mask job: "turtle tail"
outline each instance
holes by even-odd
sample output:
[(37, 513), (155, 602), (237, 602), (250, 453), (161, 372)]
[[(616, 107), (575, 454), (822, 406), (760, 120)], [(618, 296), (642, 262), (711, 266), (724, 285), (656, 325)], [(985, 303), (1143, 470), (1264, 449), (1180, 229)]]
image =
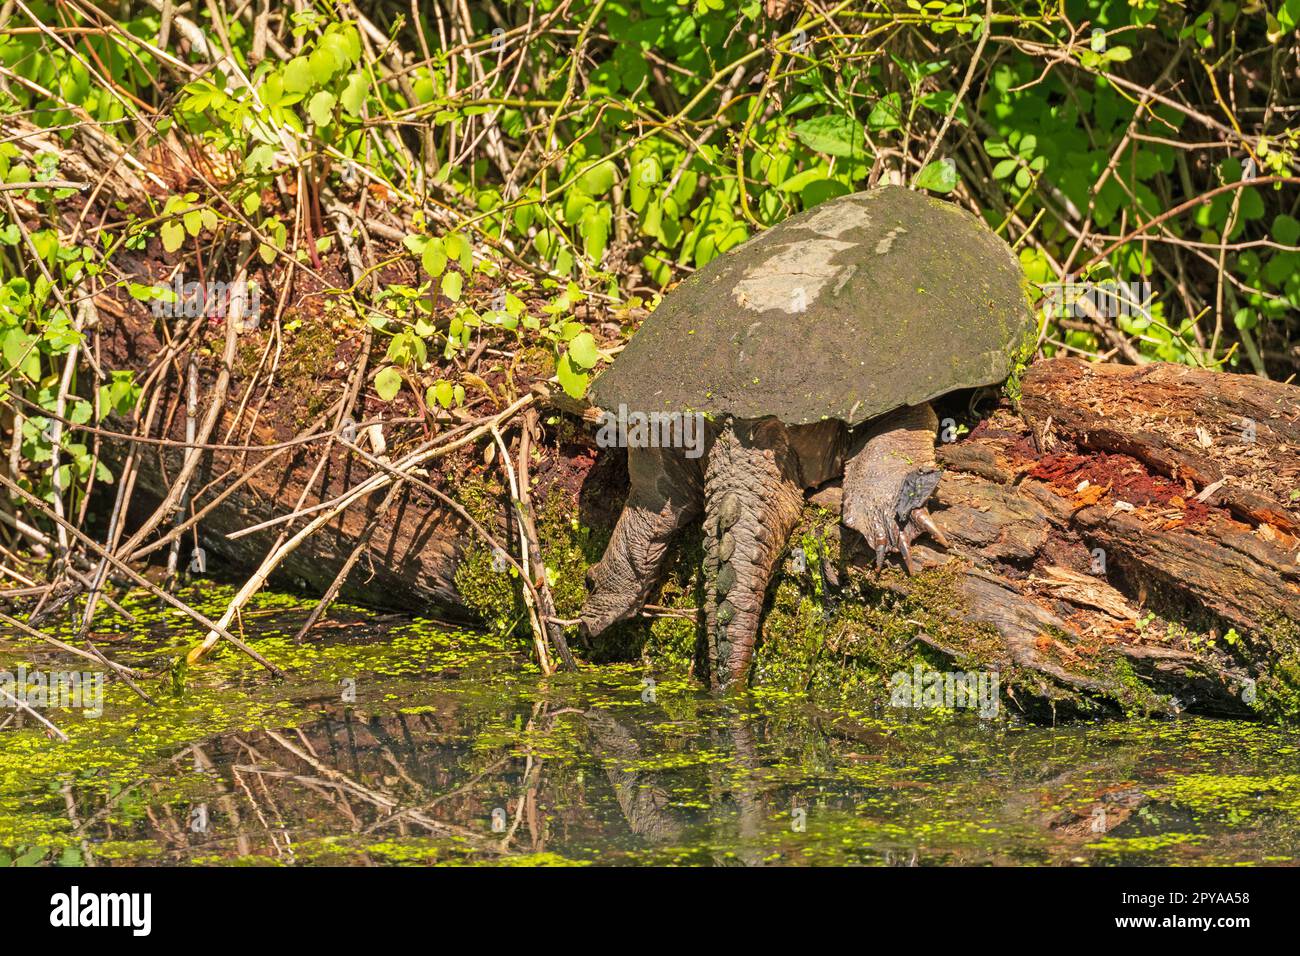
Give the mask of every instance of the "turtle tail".
[(785, 427), (775, 420), (734, 422), (728, 419), (710, 450), (705, 479), (704, 553), (706, 632), (712, 686), (718, 690), (741, 684), (746, 677), (753, 655), (766, 591), (774, 568), (801, 513), (802, 495), (797, 476), (797, 462), (787, 442)]

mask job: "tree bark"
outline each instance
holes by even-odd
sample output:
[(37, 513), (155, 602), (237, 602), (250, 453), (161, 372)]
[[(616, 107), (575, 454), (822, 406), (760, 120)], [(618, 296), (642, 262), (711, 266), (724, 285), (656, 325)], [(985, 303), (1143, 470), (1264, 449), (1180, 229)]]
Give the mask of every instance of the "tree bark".
[(936, 521), (950, 542), (945, 552), (921, 543), (913, 551), (926, 567), (961, 560), (960, 588), (967, 599), (969, 620), (994, 625), (1005, 644), (1005, 659), (1070, 689), (1111, 698), (1121, 697), (1112, 668), (1094, 666), (1104, 657), (1122, 656), (1142, 681), (1177, 698), (1171, 706), (1232, 713), (1250, 713), (1258, 682), (1276, 682), (1273, 666), (1295, 659), (1300, 628), (1300, 389), (1254, 377), (1201, 371), (1174, 365), (1114, 366), (1058, 358), (1032, 366), (1023, 382), (1019, 416), (1002, 408), (962, 440), (941, 446), (937, 457), (947, 470), (937, 493)]

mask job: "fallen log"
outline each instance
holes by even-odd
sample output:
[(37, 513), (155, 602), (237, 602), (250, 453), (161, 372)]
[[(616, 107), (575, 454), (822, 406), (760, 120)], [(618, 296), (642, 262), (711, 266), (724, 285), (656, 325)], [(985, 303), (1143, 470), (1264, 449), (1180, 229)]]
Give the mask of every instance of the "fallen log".
[(1001, 410), (964, 440), (941, 447), (939, 458), (948, 470), (939, 488), (937, 521), (952, 545), (944, 554), (924, 545), (916, 550), (930, 567), (960, 559), (970, 619), (995, 626), (1011, 661), (1077, 690), (1115, 696), (1114, 680), (1085, 665), (1107, 649), (1153, 687), (1175, 695), (1171, 705), (1244, 714), (1266, 693), (1281, 707), (1300, 645), (1300, 389), (1252, 377), (1227, 375), (1171, 365), (1123, 367), (1060, 359), (1036, 364), (1025, 377), (1018, 419)]
[[(1146, 710), (1192, 709), (1235, 714), (1291, 710), (1300, 651), (1300, 389), (1256, 378), (1165, 365), (1109, 366), (1056, 358), (1031, 367), (1023, 379), (1018, 410), (1005, 403), (938, 451), (946, 472), (933, 511), (950, 547), (919, 541), (913, 552), (922, 568), (947, 572), (960, 603), (954, 615), (996, 633), (1000, 647), (980, 651), (983, 666), (1013, 668), (1030, 694), (1059, 703), (1102, 700)], [(391, 496), (372, 495), (345, 510), (286, 557), (278, 577), (323, 592), (361, 545), (341, 594), (368, 603), (471, 621), (483, 607), (464, 594), (457, 573), (470, 555), (482, 556), (483, 543), (461, 517), (411, 481)], [(201, 541), (234, 574), (259, 566), (287, 514), (335, 499), (375, 473), (371, 465), (335, 442), (318, 469), (321, 441), (283, 448), (289, 430), (272, 402), (236, 442), (248, 447), (281, 443), (273, 453), (219, 448), (210, 452), (191, 507), (200, 510), (227, 494), (201, 521)], [(586, 522), (611, 522), (623, 493), (617, 468), (593, 467), (619, 452), (597, 453), (578, 416), (590, 423), (599, 411), (556, 395), (539, 383), (538, 394), (556, 412), (535, 477), (540, 494), (560, 494)], [(138, 485), (157, 499), (165, 495), (180, 467), (180, 449), (153, 444), (143, 449)], [(467, 477), (485, 473), (483, 444), (421, 476), (466, 503)], [(506, 542), (512, 508), (505, 495), (474, 500), (471, 510)], [(972, 651), (925, 631), (914, 638), (940, 656), (971, 661)], [(106, 340), (134, 344), (109, 356), (126, 365), (141, 354), (139, 327)], [(929, 584), (895, 573), (879, 579), (883, 589), (902, 595)], [(410, 427), (386, 435), (394, 461), (403, 443), (427, 436)], [(872, 575), (849, 544), (842, 565), (853, 574)], [(835, 486), (814, 493), (812, 502), (836, 510)], [(387, 407), (360, 402), (357, 418), (382, 417)], [(230, 435), (236, 413), (227, 409), (213, 435)], [(179, 438), (180, 416), (172, 416), (167, 434)], [(250, 535), (246, 529), (279, 521)]]

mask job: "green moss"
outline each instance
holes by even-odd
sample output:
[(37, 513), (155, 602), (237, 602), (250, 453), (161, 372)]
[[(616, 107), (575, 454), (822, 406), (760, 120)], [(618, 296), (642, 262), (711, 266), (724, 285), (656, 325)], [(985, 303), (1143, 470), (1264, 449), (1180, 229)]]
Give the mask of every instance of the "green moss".
[(1300, 815), (1300, 773), (1265, 777), (1230, 774), (1192, 773), (1178, 778), (1166, 786), (1149, 792), (1151, 796), (1204, 815), (1209, 815), (1233, 823), (1240, 823), (1261, 812), (1277, 812), (1295, 816)]
[(1157, 835), (1130, 837), (1105, 837), (1095, 842), (1087, 844), (1086, 848), (1104, 855), (1120, 856), (1149, 854), (1182, 846), (1194, 846), (1204, 842), (1208, 839), (1205, 835), (1184, 833), (1166, 833)]
[(1127, 715), (1150, 715), (1170, 713), (1173, 708), (1169, 698), (1154, 691), (1134, 670), (1128, 659), (1115, 652), (1095, 668), (1098, 677), (1112, 687), (1115, 700)]
[[(1009, 671), (1001, 655), (1002, 643), (993, 627), (964, 621), (965, 605), (954, 584), (959, 569), (952, 565), (930, 570), (911, 578), (891, 567), (878, 576), (847, 567), (841, 557), (834, 513), (809, 505), (794, 536), (805, 557), (805, 569), (797, 573), (789, 560), (779, 575), (756, 654), (754, 680), (759, 685), (782, 692), (808, 694), (820, 703), (880, 706), (888, 702), (890, 678), (915, 667), (977, 671), (1000, 670), (1004, 681)], [(828, 593), (827, 572), (835, 573), (844, 586), (835, 594)], [(920, 640), (919, 635), (954, 654), (955, 664)]]
[(1037, 327), (1031, 327), (1016, 347), (1012, 359), (1012, 369), (1003, 386), (1003, 394), (1010, 400), (1014, 407), (1018, 408), (1021, 400), (1023, 379), (1031, 364), (1037, 348)]
[[(524, 604), (516, 570), (507, 564), (504, 569), (486, 545), (475, 536), (464, 549), (452, 578), (465, 605), (478, 616), (484, 625), (501, 635), (512, 633), (521, 626), (527, 631), (526, 608)], [(456, 495), (459, 502), (473, 518), (486, 528), (493, 529), (500, 527), (504, 489), (496, 481), (471, 474), (458, 483)]]
[(579, 522), (574, 505), (559, 490), (553, 490), (539, 510), (536, 519), (539, 542), (547, 572), (547, 579), (559, 616), (567, 618), (576, 618), (586, 596), (585, 577), (596, 549), (593, 540), (599, 534)]
[(1251, 636), (1252, 642), (1262, 645), (1268, 664), (1264, 672), (1257, 681), (1255, 706), (1261, 714), (1280, 723), (1291, 725), (1300, 722), (1300, 624), (1288, 619), (1278, 617), (1269, 621), (1261, 633)]
[(501, 635), (510, 633), (524, 621), (526, 610), (517, 582), (518, 574), (512, 566), (502, 570), (490, 551), (483, 545), (475, 543), (466, 548), (454, 574), (454, 580), (459, 594), (467, 607), (477, 615), (483, 624)]

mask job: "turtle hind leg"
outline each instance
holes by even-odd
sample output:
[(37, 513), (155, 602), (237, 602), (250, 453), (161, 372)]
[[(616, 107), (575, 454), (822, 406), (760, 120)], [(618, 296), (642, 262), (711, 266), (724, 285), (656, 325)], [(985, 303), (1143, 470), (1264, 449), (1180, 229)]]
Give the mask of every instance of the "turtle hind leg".
[(598, 635), (612, 625), (638, 615), (658, 582), (670, 543), (678, 530), (699, 517), (703, 502), (703, 460), (687, 458), (680, 449), (632, 447), (627, 450), (631, 488), (604, 555), (587, 573), (588, 596), (580, 612), (581, 629), (589, 637)]
[(718, 437), (709, 456), (705, 480), (704, 553), (706, 632), (712, 686), (718, 690), (741, 684), (746, 677), (752, 658), (767, 586), (789, 536), (798, 521), (803, 501), (797, 458), (788, 445), (786, 429), (777, 422), (768, 420), (729, 424)]
[(922, 532), (929, 532), (941, 546), (947, 543), (925, 506), (942, 476), (935, 462), (934, 443), (938, 420), (929, 404), (906, 407), (863, 426), (853, 442), (844, 470), (842, 509), (842, 523), (860, 533), (875, 553), (877, 569), (881, 567), (887, 553), (898, 552), (910, 574), (913, 569), (909, 546)]

